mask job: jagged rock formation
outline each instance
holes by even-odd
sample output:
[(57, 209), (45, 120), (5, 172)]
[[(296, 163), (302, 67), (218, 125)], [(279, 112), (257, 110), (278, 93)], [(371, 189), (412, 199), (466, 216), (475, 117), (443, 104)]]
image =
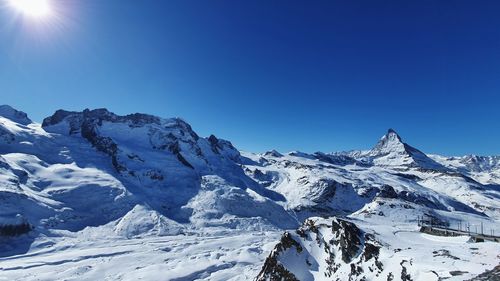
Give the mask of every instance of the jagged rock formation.
[(282, 238), (266, 260), (262, 270), (257, 277), (256, 281), (271, 280), (281, 280), (284, 275), (284, 280), (373, 280), (383, 275), (384, 265), (379, 259), (381, 246), (374, 236), (364, 232), (351, 222), (336, 218), (329, 221), (311, 218), (305, 221), (302, 227), (297, 230), (295, 234), (285, 233)]

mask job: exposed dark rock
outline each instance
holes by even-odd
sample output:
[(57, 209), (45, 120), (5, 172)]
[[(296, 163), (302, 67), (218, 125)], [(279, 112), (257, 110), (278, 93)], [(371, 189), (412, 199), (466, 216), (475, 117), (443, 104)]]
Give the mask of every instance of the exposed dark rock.
[(334, 219), (332, 222), (332, 229), (335, 235), (335, 240), (333, 243), (340, 246), (340, 250), (342, 254), (342, 259), (345, 263), (349, 263), (359, 252), (362, 246), (360, 238), (361, 232), (359, 228), (354, 224), (350, 222), (343, 220), (338, 219)]
[[(314, 259), (320, 258), (314, 255), (310, 261), (309, 254), (303, 245), (308, 245), (314, 242), (324, 250), (324, 255), (320, 257), (326, 261), (327, 266), (322, 275), (333, 280), (367, 280), (367, 272), (363, 268), (368, 268), (370, 273), (380, 274), (383, 270), (383, 264), (379, 261), (380, 249), (379, 243), (372, 234), (365, 233), (361, 230), (353, 223), (342, 219), (334, 218), (330, 225), (322, 224), (318, 225), (314, 219), (306, 219), (303, 224), (296, 232), (300, 240), (288, 239), (290, 236), (286, 233), (280, 242), (275, 248), (268, 259), (273, 258), (274, 260), (266, 261), (267, 271), (274, 273), (272, 280), (281, 280), (278, 273), (289, 269), (278, 266), (280, 255), (288, 248), (295, 248), (299, 252), (305, 252), (305, 255), (297, 258), (304, 257), (303, 264), (308, 268), (314, 265)], [(329, 237), (332, 235), (326, 235), (325, 231), (331, 231), (333, 235), (332, 240), (325, 240), (325, 236)], [(270, 280), (264, 278), (272, 276), (270, 274), (264, 275), (261, 273), (258, 280)], [(339, 276), (339, 269), (342, 269), (349, 276)], [(274, 270), (268, 269), (271, 265), (275, 266)], [(299, 265), (301, 260), (297, 260)]]
[(365, 234), (365, 239), (364, 248), (361, 261), (366, 262), (367, 262), (373, 259), (374, 260), (374, 264), (376, 268), (368, 267), (372, 271), (378, 271), (380, 274), (383, 270), (383, 263), (379, 261), (380, 250), (380, 246), (379, 246), (375, 244), (376, 242), (373, 236), (369, 234)]
[(491, 270), (486, 271), (475, 277), (467, 281), (500, 281), (500, 265), (497, 265), (496, 267)]
[(398, 195), (392, 186), (388, 185), (383, 185), (379, 190), (378, 194), (377, 192), (377, 197), (386, 198), (397, 198), (398, 196)]
[(178, 140), (168, 147), (168, 150), (174, 154), (181, 163), (188, 167), (192, 169), (194, 169), (194, 168), (182, 155)]
[(468, 273), (467, 271), (462, 271), (458, 270), (456, 271), (452, 271), (448, 272), (450, 273), (450, 275), (454, 276), (458, 276)]
[(274, 174), (273, 176), (273, 172), (267, 172), (269, 171), (263, 172), (259, 169), (251, 170), (247, 169), (246, 172), (251, 175), (252, 178), (256, 180), (262, 185), (265, 187), (267, 187), (273, 184), (275, 181), (276, 180)]
[(313, 188), (316, 190), (320, 190), (320, 192), (316, 194), (311, 195), (312, 199), (313, 202), (318, 203), (322, 203), (326, 202), (330, 200), (334, 197), (336, 192), (337, 186), (341, 184), (331, 179), (319, 179), (319, 180), (313, 183), (313, 185), (318, 187), (320, 188)]
[(29, 223), (25, 222), (24, 223), (18, 224), (12, 224), (0, 225), (0, 236), (16, 236), (20, 235), (25, 234), (31, 231), (33, 228)]
[(298, 253), (302, 252), (302, 248), (298, 242), (294, 240), (290, 233), (285, 232), (281, 238), (280, 242), (276, 245), (275, 249), (271, 252), (270, 256), (266, 258), (266, 260), (262, 269), (258, 275), (255, 280), (258, 281), (299, 281), (299, 279), (279, 263), (278, 259), (279, 255), (288, 249), (294, 247)]
[(212, 151), (217, 154), (222, 154), (237, 163), (241, 163), (241, 156), (238, 150), (233, 146), (231, 142), (226, 140), (217, 138), (213, 135), (212, 135), (207, 138), (207, 139), (210, 144)]
[(403, 191), (399, 193), (398, 194), (398, 198), (399, 198), (406, 201), (411, 202), (415, 204), (424, 206), (428, 207), (432, 209), (445, 210), (447, 210), (445, 206), (442, 203), (438, 202), (434, 202), (424, 197), (408, 191)]
[(407, 272), (407, 268), (403, 265), (409, 261), (403, 260), (402, 260), (400, 264), (402, 268), (401, 273), (401, 280), (404, 281), (413, 281), (410, 274)]
[(459, 260), (461, 259), (457, 257), (450, 254), (450, 251), (445, 249), (441, 249), (437, 251), (432, 252), (434, 257), (439, 256), (441, 256), (449, 258), (455, 260)]
[(421, 180), (421, 178), (416, 175), (412, 174), (400, 173), (397, 173), (393, 174), (403, 178), (410, 180), (417, 181)]
[(270, 150), (272, 151), (268, 151), (264, 153), (264, 156), (273, 157), (277, 157), (275, 158), (282, 157), (283, 157), (283, 155), (277, 151), (275, 150)]
[(350, 264), (351, 270), (349, 277), (349, 279), (350, 281), (353, 276), (358, 276), (362, 274), (363, 273), (363, 269), (359, 266), (356, 265), (352, 263)]
[(111, 156), (112, 162), (113, 167), (119, 172), (126, 171), (125, 167), (119, 163), (118, 158), (118, 147), (116, 143), (112, 139), (108, 137), (103, 137), (99, 136), (96, 132), (96, 127), (90, 122), (83, 122), (81, 128), (81, 135), (86, 139), (98, 150), (107, 154)]
[(210, 135), (207, 139), (209, 142), (214, 153), (219, 154), (220, 154), (218, 145), (219, 141), (214, 135)]

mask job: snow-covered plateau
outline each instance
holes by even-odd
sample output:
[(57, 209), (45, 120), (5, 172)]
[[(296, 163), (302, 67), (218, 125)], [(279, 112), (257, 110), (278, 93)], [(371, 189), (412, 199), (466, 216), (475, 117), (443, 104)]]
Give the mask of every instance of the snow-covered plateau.
[(500, 280), (500, 243), (493, 241), (500, 233), (500, 156), (475, 156), (449, 157), (426, 154), (404, 142), (392, 128), (370, 150), (312, 154), (296, 151), (284, 154), (274, 150), (259, 154), (239, 151), (228, 141), (213, 136), (201, 137), (181, 118), (166, 119), (139, 113), (120, 116), (103, 109), (74, 112), (59, 110), (39, 124), (31, 121), (27, 114), (5, 105), (0, 107), (0, 280), (347, 280)]

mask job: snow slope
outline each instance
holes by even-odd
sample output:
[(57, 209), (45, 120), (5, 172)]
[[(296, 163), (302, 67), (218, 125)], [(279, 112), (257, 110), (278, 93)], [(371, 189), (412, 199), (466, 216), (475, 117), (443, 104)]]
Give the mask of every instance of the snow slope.
[[(424, 251), (403, 250), (390, 256), (390, 251), (398, 245), (429, 239), (416, 232), (416, 217), (427, 216), (452, 225), (464, 221), (500, 231), (499, 157), (446, 157), (426, 154), (405, 143), (392, 129), (369, 151), (309, 154), (298, 151), (285, 154), (273, 150), (262, 154), (240, 152), (228, 141), (212, 136), (205, 138), (198, 136), (188, 123), (178, 118), (167, 119), (140, 113), (120, 116), (103, 109), (74, 112), (59, 110), (39, 124), (32, 122), (27, 115), (8, 106), (0, 106), (0, 280), (177, 280), (249, 280), (257, 276), (266, 258), (283, 231), (289, 230), (292, 238), (304, 248), (311, 247), (311, 258), (322, 259), (323, 246), (305, 243), (292, 232), (310, 217), (342, 217), (355, 223), (362, 233), (373, 233), (373, 243), (380, 246), (380, 259), (386, 266), (378, 276), (400, 273), (402, 267), (387, 269), (389, 264), (400, 263), (404, 259), (433, 257), (437, 244)], [(303, 261), (303, 255), (298, 259), (290, 255), (283, 262), (286, 268), (300, 266), (301, 281), (325, 275), (325, 265), (319, 261), (313, 269)], [(444, 278), (454, 264), (446, 262), (440, 267), (431, 267), (434, 263), (405, 266), (415, 280), (427, 280), (429, 270)], [(469, 263), (468, 277), (498, 263), (493, 252), (499, 248), (486, 242), (479, 250), (486, 251), (483, 264)], [(356, 255), (355, 260), (364, 268), (378, 266)], [(477, 248), (461, 241), (450, 249)], [(336, 276), (348, 274), (351, 267), (346, 262)], [(460, 260), (472, 259), (475, 254), (468, 250)], [(378, 277), (364, 274), (368, 280)], [(331, 220), (323, 220), (320, 224), (329, 224)], [(367, 238), (360, 234), (362, 244)]]
[(310, 218), (295, 232), (288, 232), (283, 235), (279, 244), (275, 247), (266, 261), (256, 280), (278, 280), (283, 277), (287, 280), (413, 280), (463, 280), (474, 277), (488, 269), (495, 267), (499, 261), (500, 244), (494, 242), (470, 243), (468, 236), (448, 237), (435, 236), (417, 232), (414, 225), (407, 224), (394, 226), (375, 224), (371, 222), (361, 222), (359, 227), (347, 220), (333, 219)]

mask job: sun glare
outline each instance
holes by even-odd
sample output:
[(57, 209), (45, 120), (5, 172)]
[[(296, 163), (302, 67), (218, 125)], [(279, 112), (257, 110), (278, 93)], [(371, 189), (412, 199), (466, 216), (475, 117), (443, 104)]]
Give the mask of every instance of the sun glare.
[(51, 13), (52, 9), (49, 0), (9, 0), (10, 5), (16, 10), (21, 13), (29, 17), (34, 18), (43, 18), (48, 17)]

